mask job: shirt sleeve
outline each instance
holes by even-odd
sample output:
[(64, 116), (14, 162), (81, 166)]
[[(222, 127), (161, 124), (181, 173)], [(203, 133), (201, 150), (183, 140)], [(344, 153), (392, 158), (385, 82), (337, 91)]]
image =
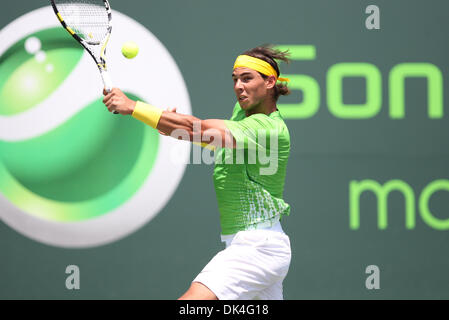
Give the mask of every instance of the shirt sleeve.
[(240, 121), (225, 120), (225, 125), (230, 131), (237, 143), (236, 149), (244, 148), (246, 149), (261, 148), (269, 148), (270, 135), (277, 134), (276, 130), (274, 120), (264, 114), (255, 114)]

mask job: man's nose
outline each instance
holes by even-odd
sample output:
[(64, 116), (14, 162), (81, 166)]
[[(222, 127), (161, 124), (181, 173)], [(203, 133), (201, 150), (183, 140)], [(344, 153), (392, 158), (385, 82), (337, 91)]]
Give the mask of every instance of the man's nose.
[(243, 85), (241, 80), (240, 82), (239, 78), (236, 82), (234, 88), (235, 86), (235, 89), (239, 90), (243, 90)]

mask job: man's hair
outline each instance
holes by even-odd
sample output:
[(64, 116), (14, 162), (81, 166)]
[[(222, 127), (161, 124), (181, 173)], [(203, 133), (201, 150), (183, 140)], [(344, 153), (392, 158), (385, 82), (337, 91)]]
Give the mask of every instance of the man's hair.
[[(290, 61), (288, 58), (289, 54), (288, 50), (286, 51), (281, 51), (272, 47), (274, 46), (269, 44), (265, 44), (249, 50), (243, 53), (243, 55), (246, 55), (260, 59), (270, 64), (274, 68), (279, 78), (280, 70), (278, 64), (276, 60), (280, 60), (289, 63)], [(277, 101), (280, 95), (287, 95), (291, 93), (286, 83), (277, 83), (275, 87), (274, 96), (275, 101)], [(265, 80), (268, 76), (260, 73)]]

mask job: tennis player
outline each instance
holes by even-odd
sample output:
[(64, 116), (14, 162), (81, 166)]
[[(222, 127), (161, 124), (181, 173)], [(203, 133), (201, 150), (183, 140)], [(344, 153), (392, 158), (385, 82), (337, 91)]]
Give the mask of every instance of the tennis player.
[[(220, 120), (216, 119), (202, 120), (190, 115), (177, 114), (174, 109), (165, 111), (142, 102), (128, 99), (123, 92), (115, 88), (104, 99), (104, 103), (110, 112), (116, 111), (123, 115), (130, 115), (167, 135), (184, 130), (188, 133), (184, 138), (194, 142), (194, 136), (200, 136), (202, 145), (216, 147), (215, 158), (214, 182), (220, 215), (222, 241), (226, 243), (226, 248), (217, 254), (205, 267), (193, 281), (190, 287), (180, 299), (196, 300), (221, 299), (219, 300), (254, 299), (274, 300), (283, 299), (283, 288), (282, 283), (288, 272), (291, 256), (289, 237), (283, 231), (280, 221), (283, 216), (289, 214), (291, 208), (283, 199), (283, 195), (286, 170), (290, 149), (290, 138), (288, 130), (276, 105), (279, 96), (290, 94), (287, 85), (288, 79), (281, 78), (277, 60), (288, 62), (287, 53), (276, 50), (266, 45), (249, 50), (236, 59), (232, 75), (236, 97), (239, 103), (234, 109), (230, 120)], [(262, 160), (250, 161), (250, 151), (258, 148), (276, 155), (276, 170), (264, 175)], [(237, 154), (238, 150), (244, 150), (244, 161), (239, 163)], [(267, 143), (268, 137), (276, 136), (276, 140)], [(214, 137), (206, 133), (211, 130), (215, 131)], [(232, 156), (228, 158), (229, 150)]]

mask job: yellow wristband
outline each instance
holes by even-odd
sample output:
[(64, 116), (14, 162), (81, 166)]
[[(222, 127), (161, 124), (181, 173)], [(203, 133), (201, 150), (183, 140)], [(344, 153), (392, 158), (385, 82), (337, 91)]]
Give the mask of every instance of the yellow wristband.
[(156, 129), (163, 112), (162, 110), (158, 108), (148, 104), (138, 101), (136, 104), (135, 109), (132, 115), (134, 118)]

